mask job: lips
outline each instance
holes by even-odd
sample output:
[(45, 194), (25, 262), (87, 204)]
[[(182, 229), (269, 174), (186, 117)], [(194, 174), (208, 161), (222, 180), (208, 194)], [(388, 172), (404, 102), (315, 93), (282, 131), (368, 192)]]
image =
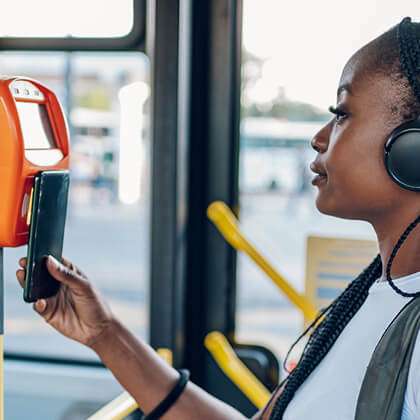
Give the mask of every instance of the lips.
[(310, 169), (315, 173), (322, 176), (327, 176), (326, 171), (322, 165), (318, 162), (316, 161), (314, 161), (310, 163)]
[(321, 175), (317, 174), (311, 181), (312, 185), (317, 185), (327, 181), (327, 176), (323, 175)]
[(313, 161), (310, 165), (310, 169), (316, 174), (314, 178), (313, 178), (311, 182), (314, 186), (315, 185), (321, 184), (327, 180), (327, 176), (326, 171), (322, 165), (318, 162), (317, 161)]

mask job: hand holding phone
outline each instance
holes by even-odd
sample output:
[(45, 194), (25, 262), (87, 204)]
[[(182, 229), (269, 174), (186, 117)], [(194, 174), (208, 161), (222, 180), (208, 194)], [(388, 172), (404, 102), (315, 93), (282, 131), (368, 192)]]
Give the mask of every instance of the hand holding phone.
[[(48, 298), (37, 300), (33, 306), (34, 310), (46, 320), (52, 327), (65, 336), (92, 348), (104, 337), (104, 331), (115, 327), (120, 323), (112, 312), (108, 304), (83, 272), (71, 262), (62, 257), (62, 263), (50, 257), (47, 260), (47, 268), (50, 274), (60, 285), (57, 294)], [(17, 271), (16, 276), (20, 285), (25, 287), (25, 275), (27, 264), (27, 258), (21, 258), (18, 263), (21, 268)]]

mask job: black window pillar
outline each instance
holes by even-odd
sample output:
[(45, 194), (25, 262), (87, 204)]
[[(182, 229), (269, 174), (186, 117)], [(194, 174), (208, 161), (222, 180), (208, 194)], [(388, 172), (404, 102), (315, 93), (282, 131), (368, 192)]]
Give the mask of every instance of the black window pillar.
[(222, 200), (237, 212), (238, 206), (238, 181), (240, 94), (241, 36), (242, 0), (213, 0), (209, 2), (193, 2), (192, 13), (191, 101), (190, 138), (190, 169), (187, 292), (187, 340), (186, 359), (196, 381), (211, 392), (212, 388), (207, 360), (208, 356), (204, 344), (205, 335), (212, 330), (218, 330), (232, 338), (235, 325), (235, 298), (236, 256), (234, 251), (223, 239), (206, 217), (206, 210), (209, 204), (216, 200)]
[(187, 219), (188, 144), (189, 139), (186, 121), (188, 109), (188, 86), (185, 80), (188, 80), (188, 57), (184, 51), (185, 35), (178, 29), (186, 11), (183, 0), (153, 0), (149, 3), (148, 18), (147, 53), (151, 59), (152, 69), (151, 139), (152, 145), (151, 259), (150, 342), (154, 348), (166, 347), (172, 350), (176, 367), (183, 364), (185, 338), (184, 323), (186, 239)]
[(209, 373), (206, 365), (207, 353), (204, 347), (204, 337), (209, 331), (218, 330), (232, 337), (234, 329), (235, 309), (235, 254), (207, 219), (206, 209), (213, 200), (223, 200), (234, 209), (238, 209), (238, 187), (237, 183), (239, 143), (241, 26), (241, 0), (225, 0), (199, 1), (188, 0), (164, 1), (152, 0), (148, 12), (148, 53), (152, 62), (152, 142), (153, 154), (151, 251), (151, 343), (153, 347), (168, 347), (173, 350), (175, 364), (189, 367), (193, 380), (209, 390)]

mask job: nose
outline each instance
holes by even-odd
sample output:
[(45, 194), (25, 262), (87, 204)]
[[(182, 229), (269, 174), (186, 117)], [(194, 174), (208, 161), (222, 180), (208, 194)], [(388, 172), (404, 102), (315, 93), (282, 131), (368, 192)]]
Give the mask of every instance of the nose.
[(330, 123), (328, 123), (322, 127), (314, 136), (311, 141), (311, 146), (316, 152), (321, 153), (325, 152), (328, 148), (329, 139), (330, 135)]

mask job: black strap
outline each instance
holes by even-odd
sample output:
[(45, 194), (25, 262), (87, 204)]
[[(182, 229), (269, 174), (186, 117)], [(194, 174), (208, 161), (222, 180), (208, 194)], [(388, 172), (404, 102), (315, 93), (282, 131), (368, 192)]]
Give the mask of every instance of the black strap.
[(160, 402), (158, 406), (153, 409), (150, 413), (141, 417), (141, 420), (157, 420), (161, 418), (166, 412), (177, 400), (183, 391), (187, 384), (190, 375), (189, 371), (184, 369), (178, 370), (180, 376), (178, 382), (165, 398)]
[(409, 301), (392, 321), (378, 343), (374, 351), (364, 377), (359, 394), (356, 409), (355, 420), (400, 420), (404, 402), (411, 360), (417, 337), (420, 330), (420, 298), (418, 297)]

